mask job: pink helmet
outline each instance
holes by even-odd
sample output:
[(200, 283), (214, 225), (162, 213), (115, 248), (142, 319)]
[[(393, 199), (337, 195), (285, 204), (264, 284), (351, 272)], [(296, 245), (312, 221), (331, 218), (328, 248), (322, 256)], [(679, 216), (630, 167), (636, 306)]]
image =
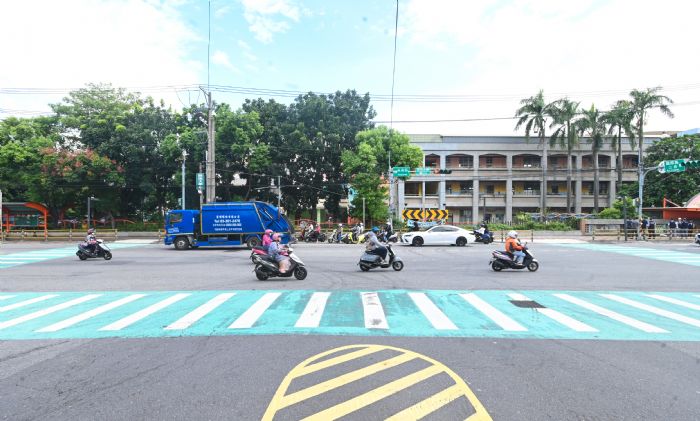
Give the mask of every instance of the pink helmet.
[(273, 230), (269, 229), (267, 229), (263, 232), (268, 235), (269, 235), (273, 233)]
[(281, 235), (279, 233), (275, 233), (274, 235), (273, 233), (272, 239), (273, 241), (277, 241), (281, 239)]

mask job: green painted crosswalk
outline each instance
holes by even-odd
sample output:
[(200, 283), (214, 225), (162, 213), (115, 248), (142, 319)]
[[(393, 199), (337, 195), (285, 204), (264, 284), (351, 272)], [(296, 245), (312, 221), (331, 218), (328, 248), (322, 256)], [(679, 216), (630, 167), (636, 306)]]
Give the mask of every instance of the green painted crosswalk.
[(557, 246), (595, 251), (614, 253), (643, 258), (682, 264), (693, 266), (700, 266), (700, 253), (695, 253), (670, 250), (664, 250), (656, 248), (630, 246), (609, 244), (581, 243), (569, 244), (560, 243)]
[(530, 338), (553, 339), (591, 339), (700, 341), (700, 292), (659, 292), (500, 290), (386, 290), (378, 291), (356, 290), (330, 291), (299, 290), (264, 291), (241, 290), (231, 291), (36, 292), (0, 292), (0, 340), (60, 338), (151, 337), (298, 334), (377, 336)]

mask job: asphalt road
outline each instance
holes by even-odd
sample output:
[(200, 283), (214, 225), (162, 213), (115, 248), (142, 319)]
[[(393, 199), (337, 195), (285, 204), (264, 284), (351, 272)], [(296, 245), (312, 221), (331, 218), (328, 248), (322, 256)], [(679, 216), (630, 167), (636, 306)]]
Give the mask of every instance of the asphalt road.
[[(610, 250), (591, 250), (537, 242), (530, 248), (542, 264), (538, 272), (510, 271), (495, 273), (487, 266), (492, 246), (395, 248), (407, 265), (401, 273), (387, 269), (362, 273), (356, 264), (363, 247), (348, 245), (299, 245), (295, 249), (310, 271), (307, 280), (256, 280), (246, 250), (202, 250), (178, 251), (158, 245), (141, 245), (115, 250), (113, 261), (79, 261), (74, 256), (54, 258), (0, 269), (0, 324), (51, 308), (42, 302), (2, 312), (1, 307), (47, 293), (80, 293), (165, 292), (258, 294), (251, 299), (282, 291), (281, 301), (299, 292), (325, 291), (344, 297), (362, 291), (380, 291), (390, 326), (405, 322), (406, 329), (350, 334), (335, 326), (354, 322), (348, 313), (320, 333), (294, 331), (221, 334), (219, 330), (188, 336), (138, 337), (139, 329), (147, 330), (148, 317), (133, 325), (124, 337), (95, 337), (84, 329), (56, 339), (13, 339), (11, 327), (0, 331), (0, 365), (0, 419), (24, 420), (45, 419), (261, 419), (272, 402), (279, 407), (276, 419), (299, 419), (331, 408), (349, 419), (382, 419), (459, 385), (448, 375), (450, 371), (466, 383), (470, 392), (434, 410), (427, 419), (463, 419), (478, 410), (479, 401), (494, 420), (700, 420), (700, 344), (693, 321), (700, 318), (700, 310), (654, 301), (643, 294), (656, 292), (700, 306), (699, 266), (684, 263), (700, 257), (698, 246), (675, 244), (629, 244), (644, 249), (636, 255)], [(653, 303), (655, 308), (686, 317), (680, 321), (598, 298), (605, 306), (671, 332), (682, 340), (664, 340), (647, 333), (631, 334), (632, 328), (562, 306), (562, 311), (597, 328), (602, 335), (613, 328), (612, 340), (599, 335), (562, 339), (540, 327), (544, 313), (523, 317), (509, 303), (497, 304), (497, 294), (519, 293), (537, 296), (538, 303), (556, 303), (551, 294), (562, 292), (591, 301), (599, 291)], [(402, 299), (386, 302), (393, 290), (423, 292), (440, 306), (457, 302), (437, 295), (436, 290), (475, 293), (524, 325), (529, 336), (502, 335), (498, 326), (473, 310), (483, 320), (474, 328), (455, 318), (453, 309), (441, 307), (460, 330), (453, 338), (426, 329), (409, 331), (416, 319), (401, 314)], [(290, 379), (281, 399), (274, 399), (277, 390), (304, 360), (337, 347), (366, 344), (387, 345), (375, 352)], [(38, 249), (52, 249), (71, 245), (7, 243), (0, 246), (0, 260)], [(269, 308), (270, 316), (288, 317), (304, 308), (282, 302)], [(393, 359), (398, 362), (349, 381), (356, 371)], [(42, 327), (41, 320), (61, 321), (59, 311), (16, 326)], [(436, 374), (411, 384), (410, 377), (429, 372), (434, 364)], [(309, 392), (317, 383), (325, 386), (324, 392)], [(325, 359), (341, 358), (347, 351), (338, 351)], [(657, 252), (667, 260), (642, 257)], [(300, 402), (280, 406), (292, 396)], [(388, 393), (384, 399), (372, 401), (382, 391)]]

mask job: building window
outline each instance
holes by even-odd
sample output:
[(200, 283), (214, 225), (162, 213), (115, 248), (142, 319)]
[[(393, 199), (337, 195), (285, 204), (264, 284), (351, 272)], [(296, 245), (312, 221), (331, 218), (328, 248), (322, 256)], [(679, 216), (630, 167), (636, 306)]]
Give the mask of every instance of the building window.
[(486, 187), (486, 193), (489, 194), (494, 194), (495, 190), (495, 189), (493, 184), (487, 184)]
[(557, 185), (552, 185), (551, 188), (551, 194), (559, 194), (559, 186)]
[(491, 157), (486, 157), (485, 160), (485, 164), (487, 168), (489, 168), (493, 166), (493, 158)]

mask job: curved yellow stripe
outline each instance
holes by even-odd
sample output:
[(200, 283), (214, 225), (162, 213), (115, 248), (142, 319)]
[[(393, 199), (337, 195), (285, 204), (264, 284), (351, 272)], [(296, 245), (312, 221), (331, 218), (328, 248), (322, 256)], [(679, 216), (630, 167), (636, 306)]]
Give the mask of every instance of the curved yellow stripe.
[[(407, 408), (395, 415), (403, 419), (418, 419), (434, 411), (457, 398), (464, 396), (471, 404), (476, 412), (467, 419), (471, 421), (492, 421), (491, 417), (476, 396), (462, 379), (445, 365), (427, 356), (411, 351), (395, 347), (382, 345), (361, 344), (344, 346), (332, 349), (313, 356), (305, 360), (292, 369), (282, 381), (264, 414), (262, 420), (272, 420), (278, 411), (290, 405), (290, 395), (285, 395), (293, 379), (333, 366), (384, 350), (392, 350), (400, 353), (398, 360), (396, 356), (388, 359), (397, 361), (419, 358), (431, 364), (429, 368), (405, 377), (403, 383), (408, 384), (414, 384), (429, 375), (436, 373), (445, 373), (453, 379), (455, 384), (415, 405)], [(373, 402), (379, 401), (385, 397), (402, 389), (399, 381), (393, 381), (398, 384), (392, 386), (390, 382), (358, 397), (350, 397), (344, 402), (336, 406), (339, 410), (337, 414), (329, 408), (321, 415), (325, 419), (334, 419), (351, 413)], [(352, 351), (318, 362), (317, 361), (329, 355), (348, 350)], [(306, 399), (300, 399), (298, 394), (292, 400), (296, 403)], [(312, 398), (319, 393), (309, 393), (307, 400)], [(348, 380), (341, 376), (336, 377), (340, 382)], [(334, 382), (335, 378), (324, 382), (330, 385)], [(373, 374), (375, 370), (364, 370), (369, 375)], [(317, 412), (311, 418), (322, 414)], [(362, 378), (356, 375), (356, 379)], [(313, 386), (309, 389), (314, 390)]]

